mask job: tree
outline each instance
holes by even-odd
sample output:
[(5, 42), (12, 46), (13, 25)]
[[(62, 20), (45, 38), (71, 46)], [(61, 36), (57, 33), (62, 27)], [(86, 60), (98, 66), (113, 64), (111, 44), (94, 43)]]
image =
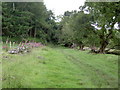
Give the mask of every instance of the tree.
[(95, 24), (97, 24), (98, 27), (102, 27), (100, 28), (102, 29), (94, 31), (94, 33), (98, 35), (100, 40), (100, 46), (101, 44), (99, 51), (101, 53), (105, 53), (105, 49), (110, 42), (110, 41), (113, 37), (116, 31), (115, 32), (114, 25), (118, 22), (120, 22), (120, 2), (111, 2), (107, 3), (103, 2), (95, 2), (97, 3), (93, 2), (95, 3), (89, 2), (88, 1), (82, 9), (85, 10), (83, 9), (88, 8), (89, 12), (92, 16), (94, 20), (92, 23)]
[(52, 12), (53, 11), (48, 11), (45, 6), (43, 2), (33, 2), (35, 3), (31, 2), (4, 2), (2, 5), (3, 8), (2, 13), (2, 26), (3, 36), (11, 37), (11, 38), (15, 37), (26, 38), (30, 37), (34, 38), (38, 38), (45, 42), (48, 41), (48, 42), (52, 40), (53, 38), (54, 40), (54, 33), (56, 29), (56, 26), (54, 15)]
[[(73, 12), (70, 14), (66, 16), (66, 14), (64, 17), (61, 22), (63, 26), (62, 25), (61, 34), (60, 38), (61, 36), (61, 41), (68, 44), (68, 42), (70, 46), (72, 44), (70, 43), (75, 43), (79, 46), (82, 51), (83, 49), (83, 47), (86, 46), (94, 45), (98, 42), (93, 38), (97, 36), (95, 34), (94, 36), (93, 29), (94, 29), (92, 25), (91, 26), (91, 21), (92, 19), (90, 15), (89, 14), (85, 14), (82, 10), (81, 12)], [(90, 37), (95, 36), (92, 38)], [(91, 41), (94, 43), (89, 42)]]
[[(86, 14), (82, 11), (74, 15), (74, 18), (71, 23), (71, 28), (74, 32), (74, 43), (77, 43), (79, 46), (81, 50), (82, 50), (84, 46), (88, 46), (89, 45), (90, 46), (96, 44), (95, 40), (90, 37), (94, 36), (95, 38), (95, 35), (93, 35), (93, 29), (94, 29), (92, 25), (91, 27), (91, 21), (92, 19), (90, 15), (88, 14)], [(88, 42), (92, 40), (92, 41), (94, 43)]]

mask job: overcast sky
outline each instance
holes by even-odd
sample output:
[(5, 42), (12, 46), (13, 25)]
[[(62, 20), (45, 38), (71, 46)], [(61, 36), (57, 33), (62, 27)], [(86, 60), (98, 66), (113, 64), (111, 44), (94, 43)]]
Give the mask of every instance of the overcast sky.
[(64, 12), (68, 10), (69, 11), (75, 10), (79, 10), (79, 6), (83, 5), (85, 1), (86, 0), (44, 0), (44, 2), (48, 10), (52, 10), (54, 12), (55, 16), (59, 15), (64, 14)]

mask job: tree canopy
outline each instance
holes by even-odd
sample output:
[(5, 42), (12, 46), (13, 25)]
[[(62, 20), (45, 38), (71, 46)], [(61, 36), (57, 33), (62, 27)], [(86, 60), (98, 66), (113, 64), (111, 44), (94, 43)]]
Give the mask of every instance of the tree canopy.
[[(75, 11), (66, 11), (63, 16), (58, 16), (62, 19), (60, 20), (62, 21), (56, 22), (56, 18), (51, 10), (47, 10), (47, 9), (43, 2), (36, 3), (30, 2), (11, 2), (7, 3), (6, 2), (2, 3), (2, 35), (11, 38), (15, 37), (24, 38), (32, 37), (33, 38), (37, 38), (44, 42), (51, 42), (53, 43), (65, 45), (70, 47), (73, 44), (77, 44), (78, 48), (82, 50), (84, 46), (93, 47), (99, 47), (98, 53), (105, 53), (106, 51), (106, 47), (110, 47), (119, 46), (120, 38), (119, 39), (120, 31), (120, 2), (87, 2), (83, 5), (85, 6), (80, 6), (79, 11), (73, 10)], [(114, 26), (117, 25), (117, 28)]]
[(2, 25), (2, 32), (3, 36), (14, 37), (26, 38), (27, 37), (33, 37), (38, 38), (44, 41), (49, 41), (54, 38), (54, 29), (56, 28), (56, 24), (54, 20), (54, 14), (50, 11), (47, 10), (43, 2), (38, 2), (40, 3), (36, 2), (37, 3), (29, 2), (11, 2), (7, 3), (5, 2), (3, 3), (2, 4), (2, 8), (3, 6), (2, 13), (2, 18), (3, 16), (2, 20), (3, 24)]

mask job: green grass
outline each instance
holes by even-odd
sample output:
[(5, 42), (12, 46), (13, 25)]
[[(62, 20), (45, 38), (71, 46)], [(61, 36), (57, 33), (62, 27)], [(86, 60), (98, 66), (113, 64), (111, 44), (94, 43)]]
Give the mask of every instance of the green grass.
[[(2, 87), (2, 53), (1, 55), (2, 51), (2, 44), (0, 40), (0, 90)], [(1, 40), (1, 36), (0, 38)]]
[(2, 61), (3, 67), (3, 80), (2, 87), (5, 88), (114, 88), (118, 87), (118, 56), (114, 55), (102, 54), (91, 54), (87, 52), (89, 51), (80, 51), (67, 48), (58, 47), (54, 48), (47, 47), (43, 48), (39, 48), (33, 49), (31, 53), (14, 55), (11, 55), (4, 52)]

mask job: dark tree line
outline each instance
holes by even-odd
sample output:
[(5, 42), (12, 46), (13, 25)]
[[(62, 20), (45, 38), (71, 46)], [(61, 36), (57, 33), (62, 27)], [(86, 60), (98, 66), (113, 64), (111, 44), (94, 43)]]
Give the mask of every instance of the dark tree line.
[(54, 31), (56, 28), (56, 24), (54, 20), (55, 19), (54, 17), (54, 13), (53, 15), (52, 11), (48, 11), (45, 6), (43, 2), (34, 2), (36, 3), (30, 2), (11, 2), (7, 3), (6, 2), (2, 3), (2, 32), (3, 36), (6, 36), (10, 38), (17, 37), (24, 38), (31, 37), (38, 38), (44, 41), (48, 41), (49, 42), (53, 40), (55, 35)]
[[(83, 50), (84, 46), (93, 47), (99, 47), (98, 53), (105, 53), (107, 47), (111, 48), (116, 46), (120, 46), (120, 2), (93, 2), (86, 2), (84, 6), (80, 6), (79, 11), (66, 11), (63, 16), (60, 16), (61, 20), (60, 22), (56, 22), (55, 20), (56, 20), (52, 11), (48, 11), (45, 6), (43, 2), (38, 3), (30, 3), (26, 2), (22, 3), (16, 2), (12, 2), (8, 3), (2, 3), (2, 35), (11, 38), (17, 37), (24, 38), (32, 37), (33, 38), (37, 38), (45, 42), (50, 42), (58, 44), (61, 44), (69, 47), (74, 44), (77, 44), (80, 50)], [(115, 25), (118, 25), (116, 29)]]

